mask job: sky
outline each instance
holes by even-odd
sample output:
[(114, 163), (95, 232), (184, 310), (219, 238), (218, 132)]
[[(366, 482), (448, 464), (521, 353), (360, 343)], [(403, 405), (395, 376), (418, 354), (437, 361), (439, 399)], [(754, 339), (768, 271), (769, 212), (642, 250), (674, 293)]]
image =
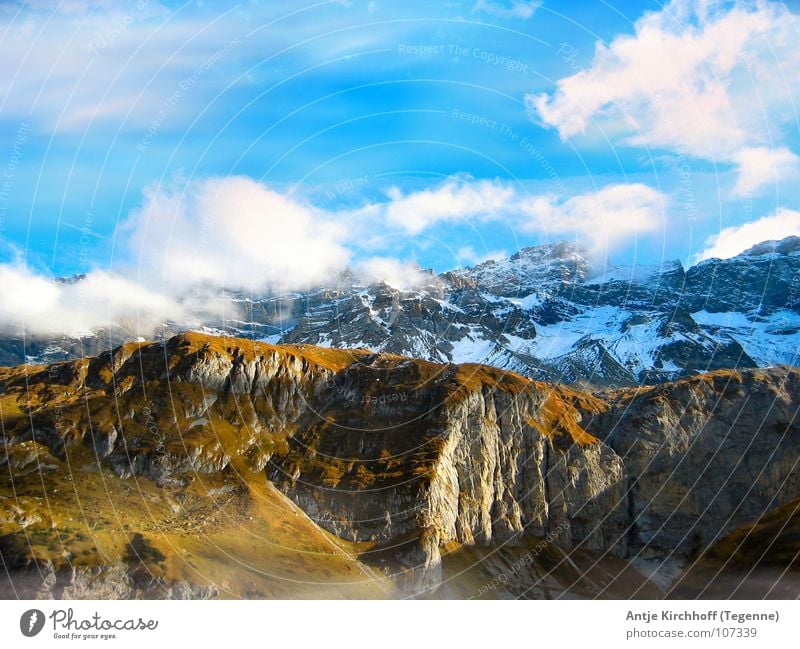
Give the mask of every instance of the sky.
[[(762, 240), (800, 234), (800, 122), (795, 98), (800, 96), (800, 7), (797, 2), (688, 0), (666, 2), (485, 0), (431, 2), (374, 0), (199, 2), (39, 0), (0, 3), (0, 38), (5, 61), (0, 76), (0, 329), (47, 333), (87, 331), (134, 313), (145, 323), (186, 316), (186, 294), (194, 295), (191, 311), (219, 309), (213, 288), (283, 292), (326, 283), (346, 266), (366, 278), (413, 284), (417, 266), (442, 271), (508, 255), (525, 246), (566, 239), (581, 243), (595, 259), (612, 264), (656, 264), (677, 258), (687, 266), (712, 257), (729, 257)], [(54, 285), (51, 278), (81, 273), (89, 278), (79, 286)]]

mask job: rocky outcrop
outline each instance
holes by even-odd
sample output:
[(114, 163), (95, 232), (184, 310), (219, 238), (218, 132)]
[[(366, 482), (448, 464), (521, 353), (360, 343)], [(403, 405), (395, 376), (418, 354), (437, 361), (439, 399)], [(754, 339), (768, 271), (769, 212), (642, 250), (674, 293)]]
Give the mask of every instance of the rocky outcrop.
[(800, 421), (797, 414), (800, 403), (800, 372), (794, 368), (781, 367), (767, 370), (720, 371), (656, 388), (625, 391), (610, 396), (611, 408), (597, 418), (595, 425), (605, 432), (605, 441), (625, 463), (629, 484), (627, 494), (630, 522), (629, 552), (688, 555), (700, 552), (733, 528), (748, 522), (800, 493)]
[(123, 478), (134, 475), (150, 478), (163, 488), (181, 488), (202, 475), (265, 476), (320, 527), (360, 548), (361, 559), (391, 573), (408, 593), (433, 590), (441, 580), (444, 547), (514, 545), (529, 537), (547, 537), (560, 547), (630, 559), (661, 559), (696, 556), (726, 533), (800, 493), (798, 423), (800, 371), (793, 368), (715, 372), (656, 387), (609, 391), (592, 395), (481, 365), (444, 365), (361, 350), (335, 350), (306, 346), (276, 346), (188, 333), (161, 344), (131, 344), (99, 357), (47, 367), (1, 370), (0, 387), (4, 416), (5, 465), (15, 472), (48, 453), (55, 463), (68, 458), (75, 448), (89, 449), (98, 462)]
[(176, 599), (181, 600), (216, 599), (219, 594), (215, 588), (208, 586), (197, 586), (186, 580), (170, 581), (154, 577), (142, 571), (137, 571), (124, 564), (110, 567), (56, 569), (50, 562), (15, 571), (11, 579), (7, 573), (0, 578), (0, 592), (12, 594), (15, 598), (44, 600), (57, 599), (83, 600)]
[[(579, 427), (581, 413), (570, 403), (575, 398), (591, 409), (604, 407), (589, 397), (528, 382), (520, 377), (477, 366), (442, 371), (420, 386), (419, 365), (406, 363), (405, 367), (381, 369), (365, 363), (352, 370), (342, 389), (359, 393), (367, 403), (365, 410), (342, 419), (341, 413), (292, 437), (288, 453), (273, 456), (269, 469), (270, 479), (325, 528), (341, 537), (388, 546), (402, 542), (421, 569), (408, 577), (416, 588), (438, 582), (440, 557), (439, 548), (450, 542), (486, 545), (525, 533), (544, 535), (557, 528), (559, 540), (585, 542), (588, 547), (603, 547), (606, 543), (587, 522), (595, 512), (609, 512), (619, 498), (624, 469), (615, 452)], [(415, 562), (405, 557), (397, 559), (404, 566)], [(382, 386), (377, 394), (369, 386), (378, 384)]]

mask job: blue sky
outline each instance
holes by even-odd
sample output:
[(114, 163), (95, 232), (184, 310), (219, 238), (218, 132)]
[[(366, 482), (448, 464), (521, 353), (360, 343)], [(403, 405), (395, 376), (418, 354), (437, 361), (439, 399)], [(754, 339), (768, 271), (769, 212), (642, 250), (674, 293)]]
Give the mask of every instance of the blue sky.
[[(77, 272), (111, 272), (171, 291), (218, 276), (224, 285), (248, 284), (232, 266), (241, 261), (253, 288), (289, 287), (319, 281), (342, 264), (374, 269), (411, 262), (444, 270), (549, 240), (574, 238), (613, 263), (653, 263), (677, 257), (686, 263), (736, 253), (757, 239), (800, 233), (800, 143), (796, 97), (800, 86), (798, 3), (677, 0), (666, 2), (451, 1), (442, 3), (345, 0), (326, 2), (98, 2), (41, 0), (0, 6), (0, 35), (6, 60), (0, 83), (0, 174), (0, 263), (33, 279)], [(208, 265), (184, 273), (200, 256)], [(266, 243), (261, 253), (252, 239), (281, 239)], [(242, 211), (241, 195), (253, 201)]]

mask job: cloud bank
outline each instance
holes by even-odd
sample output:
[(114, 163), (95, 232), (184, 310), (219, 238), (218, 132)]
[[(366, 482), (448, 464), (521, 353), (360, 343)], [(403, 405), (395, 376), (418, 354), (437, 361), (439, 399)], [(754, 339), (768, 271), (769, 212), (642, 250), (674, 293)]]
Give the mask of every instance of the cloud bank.
[(504, 183), (485, 180), (470, 182), (454, 178), (447, 180), (435, 187), (405, 194), (397, 187), (390, 188), (387, 193), (389, 201), (381, 204), (369, 206), (359, 211), (358, 217), (385, 220), (394, 226), (411, 234), (417, 234), (441, 222), (468, 220), (478, 220), (497, 219), (503, 217), (514, 203), (515, 193), (511, 187)]
[(610, 184), (598, 190), (569, 197), (552, 194), (530, 195), (505, 182), (485, 180), (474, 182), (453, 177), (432, 188), (405, 194), (396, 188), (390, 188), (387, 203), (369, 205), (353, 213), (355, 219), (372, 219), (376, 223), (388, 223), (410, 234), (417, 234), (440, 224), (461, 221), (476, 224), (502, 221), (521, 232), (542, 234), (547, 237), (579, 239), (596, 251), (613, 251), (637, 235), (655, 232), (663, 225), (668, 199), (664, 194), (642, 183)]
[(594, 253), (599, 254), (615, 249), (635, 236), (658, 231), (664, 225), (667, 196), (641, 183), (610, 185), (598, 191), (568, 198), (549, 196), (528, 198), (522, 205), (522, 210), (529, 218), (524, 224), (525, 230), (545, 232), (552, 237), (574, 238), (585, 241)]
[(0, 265), (0, 331), (5, 334), (16, 335), (22, 334), (49, 336), (64, 334), (74, 336), (85, 335), (102, 328), (122, 326), (135, 335), (150, 334), (162, 321), (190, 322), (192, 312), (172, 297), (148, 289), (119, 275), (98, 271), (89, 274), (84, 280), (73, 283), (62, 283), (34, 273), (22, 265)]
[[(364, 231), (385, 232), (388, 223), (397, 236), (411, 236), (459, 221), (472, 225), (510, 224), (514, 229), (546, 238), (580, 239), (602, 253), (625, 243), (632, 237), (657, 231), (663, 222), (666, 196), (642, 184), (610, 185), (597, 191), (570, 197), (549, 195), (532, 196), (502, 181), (449, 178), (430, 188), (409, 192), (388, 188), (385, 201), (345, 210), (321, 208), (244, 176), (190, 180), (147, 188), (140, 207), (132, 211), (115, 233), (119, 260), (113, 272), (94, 270), (79, 282), (63, 283), (18, 264), (0, 265), (0, 330), (7, 334), (53, 335), (58, 334), (80, 335), (116, 325), (146, 337), (165, 322), (195, 327), (207, 318), (238, 317), (234, 305), (223, 297), (234, 291), (258, 295), (301, 290), (323, 285), (336, 285), (341, 272), (349, 268), (364, 282), (384, 281), (402, 290), (418, 287), (431, 279), (414, 263), (390, 256), (371, 256), (361, 251)], [(461, 248), (458, 257), (479, 259), (474, 251)]]

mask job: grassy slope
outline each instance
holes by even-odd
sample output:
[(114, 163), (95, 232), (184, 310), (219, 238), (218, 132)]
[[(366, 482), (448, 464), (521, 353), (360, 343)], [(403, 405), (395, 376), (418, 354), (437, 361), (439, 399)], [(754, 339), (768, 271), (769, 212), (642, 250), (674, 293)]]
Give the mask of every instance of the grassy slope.
[(173, 582), (185, 580), (194, 585), (215, 585), (221, 597), (380, 597), (392, 594), (384, 580), (353, 557), (356, 550), (322, 530), (265, 481), (264, 475), (199, 477), (186, 488), (169, 490), (140, 477), (122, 479), (109, 470), (99, 470), (89, 449), (73, 449), (63, 463), (40, 449), (41, 473), (36, 460), (22, 469), (0, 468), (0, 534), (3, 538), (3, 557), (6, 562), (24, 561), (31, 556), (41, 562), (52, 562), (56, 568), (90, 568), (123, 564), (139, 573)]
[(758, 520), (734, 530), (715, 543), (706, 553), (693, 563), (673, 588), (672, 596), (678, 598), (702, 596), (707, 597), (728, 597), (753, 599), (772, 598), (797, 598), (800, 594), (800, 499), (794, 499), (766, 513)]
[(171, 367), (195, 354), (245, 355), (275, 353), (338, 371), (369, 352), (326, 350), (305, 346), (277, 346), (186, 333), (153, 368), (139, 361), (123, 371), (119, 368), (147, 344), (134, 343), (123, 346), (112, 358), (84, 359), (59, 365), (58, 371), (40, 366), (0, 367), (0, 417), (4, 429), (0, 457), (10, 456), (0, 467), (0, 547), (6, 568), (51, 564), (58, 570), (90, 570), (119, 564), (147, 579), (151, 576), (167, 585), (180, 581), (214, 586), (222, 597), (394, 597), (394, 590), (384, 577), (354, 558), (360, 549), (328, 534), (268, 483), (264, 475), (238, 460), (219, 474), (191, 473), (187, 487), (164, 488), (143, 477), (122, 478), (99, 464), (89, 444), (68, 445), (64, 458), (55, 458), (46, 447), (30, 440), (7, 446), (7, 440), (31, 427), (41, 417), (55, 417), (73, 431), (86, 426), (68, 426), (87, 421), (97, 430), (124, 423), (125, 436), (147, 438), (147, 421), (140, 416), (122, 421), (124, 410), (140, 412), (155, 398), (170, 415), (155, 422), (159, 429), (171, 431), (166, 449), (178, 453), (195, 444), (235, 456), (243, 428), (233, 423), (243, 415), (239, 403), (224, 404), (232, 419), (219, 418), (190, 431), (188, 418), (168, 419), (180, 411), (180, 405), (202, 397), (195, 386), (184, 383), (171, 384), (168, 396), (157, 380), (166, 363)]
[[(86, 420), (96, 430), (107, 430), (118, 424), (139, 451), (149, 444), (144, 408), (168, 413), (167, 419), (154, 414), (157, 429), (170, 431), (165, 448), (176, 454), (194, 446), (235, 458), (231, 466), (219, 474), (191, 474), (188, 487), (163, 487), (141, 477), (123, 479), (107, 468), (99, 468), (90, 443), (67, 445), (67, 454), (59, 460), (42, 445), (28, 440), (0, 451), (12, 459), (0, 468), (0, 531), (7, 563), (50, 562), (58, 569), (122, 565), (168, 584), (180, 581), (212, 585), (227, 597), (382, 597), (396, 594), (382, 576), (353, 557), (370, 548), (346, 543), (321, 529), (240, 458), (247, 409), (260, 407), (258, 400), (217, 404), (221, 416), (193, 429), (191, 419), (182, 415), (182, 404), (203, 400), (202, 389), (187, 383), (171, 383), (166, 391), (160, 376), (164, 369), (206, 354), (249, 359), (270, 353), (336, 372), (373, 355), (365, 350), (329, 350), (306, 345), (282, 346), (189, 333), (172, 340), (162, 352), (147, 354), (149, 343), (126, 344), (112, 355), (60, 364), (56, 367), (28, 366), (0, 369), (0, 412), (5, 440), (50, 417), (66, 423), (64, 436), (86, 435)], [(479, 365), (463, 365), (455, 373), (448, 398), (457, 399), (467, 391), (484, 386), (515, 393), (535, 385), (519, 375)], [(579, 394), (562, 390), (552, 393), (542, 421), (535, 425), (546, 434), (565, 434), (581, 444), (595, 440), (562, 413)], [(399, 386), (408, 392), (422, 390), (440, 378), (446, 366), (415, 360), (410, 384)], [(277, 431), (258, 442), (259, 450), (280, 452), (287, 432)], [(378, 362), (390, 369), (408, 359), (383, 354)], [(380, 384), (363, 386), (370, 395)], [(424, 463), (436, 459), (425, 452)]]

